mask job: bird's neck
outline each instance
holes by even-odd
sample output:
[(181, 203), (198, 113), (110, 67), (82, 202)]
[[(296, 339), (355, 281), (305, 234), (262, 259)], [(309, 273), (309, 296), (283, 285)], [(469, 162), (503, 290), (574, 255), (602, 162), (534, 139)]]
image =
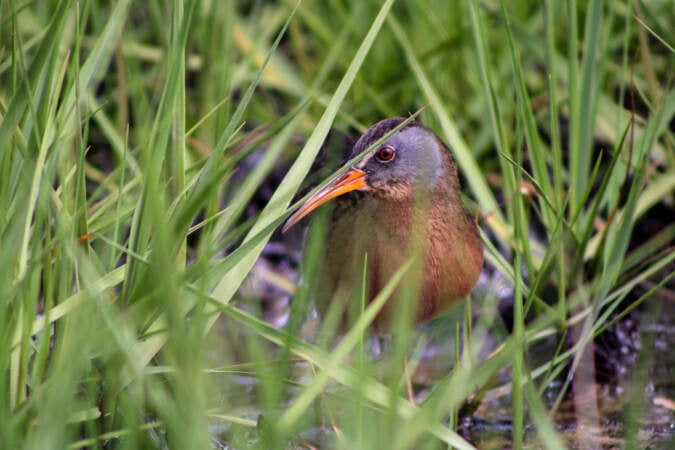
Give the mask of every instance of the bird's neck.
[(454, 235), (460, 235), (466, 229), (476, 228), (467, 217), (466, 211), (458, 192), (446, 186), (441, 185), (431, 191), (423, 192), (416, 196), (396, 198), (384, 198), (374, 197), (362, 199), (369, 204), (365, 206), (362, 211), (379, 224), (377, 232), (384, 233), (397, 238), (408, 240), (416, 235), (422, 238), (435, 230), (445, 233), (450, 232)]

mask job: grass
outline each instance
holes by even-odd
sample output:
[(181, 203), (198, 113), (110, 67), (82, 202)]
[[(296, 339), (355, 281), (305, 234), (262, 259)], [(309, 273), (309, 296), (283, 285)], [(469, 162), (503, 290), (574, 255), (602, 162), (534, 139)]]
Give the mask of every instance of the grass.
[[(8, 1), (0, 4), (0, 299), (0, 448), (212, 448), (222, 441), (232, 448), (292, 448), (313, 445), (337, 448), (474, 448), (457, 431), (459, 410), (476, 399), (508, 396), (512, 415), (511, 445), (566, 448), (554, 416), (570, 386), (573, 402), (584, 402), (582, 387), (593, 385), (593, 342), (601, 332), (642, 303), (652, 304), (672, 286), (675, 228), (666, 220), (658, 233), (637, 239), (655, 207), (672, 208), (675, 174), (672, 122), (675, 110), (672, 70), (674, 13), (667, 2), (493, 2), (432, 0), (369, 2), (174, 2)], [(241, 295), (269, 241), (286, 216), (331, 128), (363, 130), (380, 118), (416, 113), (447, 142), (455, 154), (470, 206), (480, 221), (486, 244), (486, 267), (513, 286), (513, 331), (500, 334), (497, 294), (489, 289), (475, 293), (455, 320), (441, 320), (456, 364), (434, 381), (422, 403), (407, 402), (404, 382), (415, 369), (426, 337), (401, 328), (383, 361), (372, 362), (363, 336), (378, 301), (365, 307), (363, 318), (336, 344), (330, 330), (308, 337), (309, 294), (299, 282), (285, 329), (261, 321), (259, 304)], [(626, 415), (625, 443), (639, 446), (640, 395), (649, 374), (641, 372), (629, 381), (634, 401)], [(247, 217), (256, 193), (280, 166), (288, 168), (262, 209)], [(531, 348), (551, 336), (559, 344), (544, 364), (532, 365)], [(242, 175), (239, 165), (255, 151), (260, 152), (254, 169)], [(321, 258), (321, 244), (310, 236), (306, 258)], [(600, 416), (590, 408), (578, 420), (597, 425)], [(557, 379), (563, 386), (551, 402), (544, 393)]]

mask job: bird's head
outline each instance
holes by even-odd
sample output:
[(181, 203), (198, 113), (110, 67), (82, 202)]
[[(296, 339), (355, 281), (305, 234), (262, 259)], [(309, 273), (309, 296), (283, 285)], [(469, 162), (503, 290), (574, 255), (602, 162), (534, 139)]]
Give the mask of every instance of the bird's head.
[[(456, 183), (456, 169), (453, 159), (446, 147), (433, 131), (414, 121), (410, 121), (371, 151), (345, 172), (337, 176), (324, 187), (309, 198), (288, 220), (284, 226), (284, 232), (315, 209), (332, 199), (357, 190), (386, 201), (411, 201), (417, 194), (430, 192), (441, 183)], [(357, 157), (406, 120), (402, 118), (391, 118), (380, 121), (373, 126), (355, 143), (351, 158)]]

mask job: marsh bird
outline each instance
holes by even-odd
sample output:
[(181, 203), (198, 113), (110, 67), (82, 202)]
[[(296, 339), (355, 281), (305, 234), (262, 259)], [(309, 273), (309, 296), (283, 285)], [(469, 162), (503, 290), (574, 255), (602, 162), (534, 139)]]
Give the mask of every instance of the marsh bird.
[[(483, 246), (476, 224), (462, 203), (456, 164), (448, 148), (433, 131), (415, 121), (409, 121), (345, 172), (337, 176), (312, 196), (284, 224), (284, 232), (322, 204), (334, 199), (336, 204), (327, 229), (324, 254), (316, 279), (307, 281), (312, 285), (317, 308), (323, 317), (334, 312), (340, 315), (343, 327), (353, 320), (360, 309), (364, 273), (366, 301), (372, 300), (400, 267), (412, 258), (416, 262), (373, 322), (376, 332), (390, 332), (396, 313), (407, 307), (402, 297), (411, 298), (412, 305), (405, 310), (411, 323), (420, 323), (432, 319), (469, 294), (478, 279), (483, 263)], [(354, 145), (351, 158), (356, 157), (404, 122), (404, 118), (389, 118), (374, 124)]]

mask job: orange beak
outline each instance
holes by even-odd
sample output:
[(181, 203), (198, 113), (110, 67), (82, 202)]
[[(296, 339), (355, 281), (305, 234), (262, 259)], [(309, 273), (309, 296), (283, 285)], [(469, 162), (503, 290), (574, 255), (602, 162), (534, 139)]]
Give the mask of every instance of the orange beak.
[(281, 231), (285, 232), (307, 215), (321, 205), (337, 197), (352, 191), (366, 187), (365, 174), (361, 169), (352, 168), (330, 181), (325, 187), (314, 194), (287, 220)]

